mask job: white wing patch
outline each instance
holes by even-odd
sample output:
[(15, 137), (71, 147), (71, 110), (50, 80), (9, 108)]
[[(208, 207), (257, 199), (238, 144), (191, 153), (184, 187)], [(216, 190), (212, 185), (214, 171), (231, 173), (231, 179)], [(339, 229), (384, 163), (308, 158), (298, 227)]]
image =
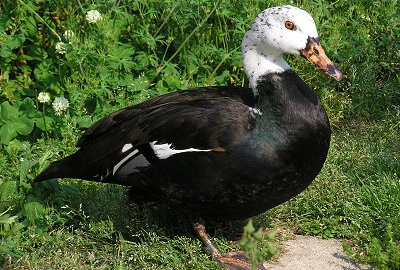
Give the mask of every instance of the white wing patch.
[[(133, 152), (128, 155), (116, 164), (113, 169), (113, 175), (115, 175), (115, 174), (121, 166), (122, 165), (133, 156), (138, 153), (138, 150), (134, 150)], [(123, 151), (126, 145), (124, 145), (122, 152), (124, 152), (128, 150)]]
[(159, 159), (165, 159), (173, 155), (188, 152), (206, 152), (213, 151), (210, 149), (198, 149), (194, 148), (182, 149), (177, 150), (177, 149), (172, 148), (172, 144), (164, 143), (166, 144), (159, 144), (155, 141), (151, 142), (150, 141), (150, 145), (156, 155)]
[(123, 153), (131, 149), (133, 146), (132, 144), (125, 144), (122, 149), (121, 152)]
[(146, 167), (150, 164), (143, 154), (139, 154), (131, 160), (123, 164), (123, 166), (117, 171), (117, 175), (123, 176), (124, 175), (128, 175), (135, 172), (139, 172), (141, 167)]

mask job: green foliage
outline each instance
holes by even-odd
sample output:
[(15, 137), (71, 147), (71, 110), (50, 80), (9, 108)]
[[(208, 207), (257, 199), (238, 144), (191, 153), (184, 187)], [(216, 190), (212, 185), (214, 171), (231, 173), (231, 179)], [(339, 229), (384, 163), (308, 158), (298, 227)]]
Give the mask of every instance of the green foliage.
[(390, 223), (386, 225), (382, 232), (383, 233), (381, 236), (373, 237), (370, 242), (365, 247), (367, 252), (371, 255), (372, 259), (380, 268), (385, 269), (398, 269), (400, 266), (400, 244), (397, 240), (400, 234), (399, 229), (400, 224), (398, 218), (394, 223)]
[(256, 230), (253, 225), (252, 219), (249, 219), (248, 223), (243, 229), (243, 234), (240, 243), (241, 246), (244, 251), (246, 258), (248, 258), (251, 263), (253, 269), (257, 269), (257, 264), (265, 261), (266, 260), (270, 259), (277, 253), (277, 249), (275, 245), (270, 242), (275, 239), (276, 232), (273, 231), (265, 235), (261, 227)]
[[(0, 104), (0, 122), (1, 126), (0, 131), (0, 142), (4, 145), (6, 145), (19, 136), (22, 138), (32, 134), (31, 133), (34, 131), (34, 126), (43, 131), (52, 130), (53, 126), (53, 119), (44, 115), (42, 118), (42, 114), (36, 110), (32, 100), (29, 98), (25, 98), (24, 100), (16, 102), (13, 106), (7, 100)], [(47, 125), (45, 124), (47, 121)]]
[[(156, 214), (127, 204), (123, 190), (92, 184), (53, 181), (32, 185), (31, 179), (50, 162), (71, 153), (80, 133), (95, 120), (120, 108), (137, 103), (156, 95), (197, 86), (214, 85), (248, 85), (242, 69), (240, 47), (241, 40), (250, 23), (259, 12), (269, 6), (289, 3), (281, 0), (221, 1), (138, 1), (88, 0), (65, 1), (16, 0), (0, 2), (0, 254), (0, 264), (24, 268), (115, 268), (218, 269), (201, 251), (201, 246), (174, 215), (161, 211)], [(310, 189), (298, 198), (256, 219), (290, 224), (305, 233), (329, 237), (342, 237), (352, 239), (354, 243), (349, 252), (384, 269), (399, 269), (400, 220), (398, 137), (400, 111), (399, 60), (398, 1), (386, 0), (329, 1), (323, 0), (308, 1), (292, 0), (289, 4), (304, 8), (314, 16), (326, 54), (340, 67), (346, 78), (338, 84), (298, 57), (287, 57), (288, 62), (310, 86), (318, 92), (335, 128), (331, 153), (323, 172)], [(256, 257), (265, 250), (264, 259), (269, 256), (269, 240), (256, 240), (261, 236), (248, 226), (242, 244)], [(89, 10), (98, 10), (102, 19), (91, 23), (86, 17)], [(231, 249), (229, 242), (221, 236), (217, 238), (218, 245)], [(55, 104), (57, 97), (66, 97), (69, 107), (63, 102)]]

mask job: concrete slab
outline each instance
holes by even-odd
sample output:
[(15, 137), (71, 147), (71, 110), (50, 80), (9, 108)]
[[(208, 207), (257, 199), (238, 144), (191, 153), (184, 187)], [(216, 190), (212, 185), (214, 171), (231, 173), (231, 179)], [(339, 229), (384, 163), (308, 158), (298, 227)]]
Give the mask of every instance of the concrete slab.
[(374, 268), (370, 265), (362, 264), (347, 256), (343, 250), (341, 240), (329, 239), (327, 240), (315, 237), (296, 235), (294, 239), (284, 241), (282, 244), (283, 248), (282, 254), (274, 261), (264, 263), (265, 268), (269, 270), (336, 270), (340, 269), (347, 270), (371, 270)]

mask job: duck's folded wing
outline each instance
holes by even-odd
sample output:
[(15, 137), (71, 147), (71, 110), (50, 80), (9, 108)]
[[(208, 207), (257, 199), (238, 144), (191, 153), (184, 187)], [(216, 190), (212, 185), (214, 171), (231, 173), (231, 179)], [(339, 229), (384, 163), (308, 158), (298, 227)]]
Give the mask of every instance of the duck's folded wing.
[(54, 164), (59, 172), (68, 171), (56, 176), (53, 172), (52, 177), (67, 177), (79, 178), (96, 181), (112, 182), (113, 176), (127, 163), (137, 162), (138, 167), (146, 165), (179, 153), (201, 151), (225, 151), (234, 145), (250, 131), (255, 127), (254, 111), (235, 95), (234, 97), (212, 91), (188, 92), (188, 93), (170, 94), (158, 97), (137, 105), (120, 110), (98, 121), (82, 136), (77, 145), (80, 149), (74, 154), (60, 161), (53, 163), (49, 168)]
[[(180, 92), (175, 92), (153, 98), (145, 101), (139, 104), (128, 107), (115, 112), (101, 119), (91, 126), (83, 135), (76, 145), (79, 147), (83, 147), (89, 143), (94, 138), (99, 136), (103, 133), (107, 132), (115, 126), (127, 121), (137, 120), (138, 116), (142, 116), (142, 119), (149, 120), (149, 113), (154, 112), (152, 115), (156, 115), (165, 114), (168, 109), (173, 109), (172, 106), (179, 106), (176, 110), (183, 115), (189, 114), (191, 110), (185, 110), (184, 106), (198, 103), (198, 105), (205, 104), (205, 106), (220, 105), (215, 102), (212, 104), (207, 104), (207, 100), (218, 100), (222, 101), (231, 100), (235, 100), (241, 102), (240, 106), (245, 105), (253, 108), (255, 101), (253, 95), (250, 89), (245, 88), (221, 87), (203, 87)], [(228, 104), (221, 104), (223, 105), (212, 109), (222, 110)], [(202, 103), (200, 102), (206, 100)]]

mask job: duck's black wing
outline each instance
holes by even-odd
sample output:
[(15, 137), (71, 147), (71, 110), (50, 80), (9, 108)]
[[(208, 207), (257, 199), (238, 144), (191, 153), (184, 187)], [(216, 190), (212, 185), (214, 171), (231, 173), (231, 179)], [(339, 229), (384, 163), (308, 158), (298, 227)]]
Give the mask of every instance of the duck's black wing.
[(52, 178), (77, 178), (89, 180), (130, 185), (113, 177), (129, 162), (131, 169), (140, 168), (175, 154), (188, 151), (225, 151), (233, 146), (255, 126), (255, 112), (252, 108), (254, 100), (250, 89), (221, 87), (210, 87), (208, 88), (200, 88), (158, 96), (137, 105), (122, 109), (107, 116), (97, 122), (85, 132), (77, 144), (79, 151), (59, 161), (54, 162), (34, 179), (40, 181)]

